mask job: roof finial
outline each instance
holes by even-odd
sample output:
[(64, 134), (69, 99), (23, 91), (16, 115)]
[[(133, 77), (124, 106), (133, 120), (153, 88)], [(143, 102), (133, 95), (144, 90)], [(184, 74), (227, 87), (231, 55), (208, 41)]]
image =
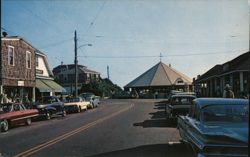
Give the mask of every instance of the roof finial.
[(160, 59), (160, 63), (161, 61), (162, 56), (163, 57), (161, 52), (159, 57)]

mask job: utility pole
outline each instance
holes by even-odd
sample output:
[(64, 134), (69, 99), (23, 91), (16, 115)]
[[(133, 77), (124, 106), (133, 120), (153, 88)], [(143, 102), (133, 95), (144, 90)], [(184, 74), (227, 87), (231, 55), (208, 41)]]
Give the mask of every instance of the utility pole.
[(107, 66), (107, 74), (109, 80), (109, 66)]
[(78, 67), (77, 52), (77, 34), (75, 29), (75, 35), (74, 39), (75, 45), (75, 61), (74, 59), (75, 67), (75, 96), (78, 96), (78, 87), (77, 89), (78, 85)]

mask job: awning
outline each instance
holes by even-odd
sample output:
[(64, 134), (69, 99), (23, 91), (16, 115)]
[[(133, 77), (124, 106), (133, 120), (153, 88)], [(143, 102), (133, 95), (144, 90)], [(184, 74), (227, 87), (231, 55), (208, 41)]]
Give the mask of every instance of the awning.
[(38, 88), (40, 92), (52, 92), (53, 90), (47, 85), (40, 80), (42, 79), (36, 79), (36, 88)]
[(54, 92), (66, 92), (66, 90), (61, 86), (52, 80), (48, 80), (42, 79), (42, 82), (46, 84), (48, 86), (53, 89)]

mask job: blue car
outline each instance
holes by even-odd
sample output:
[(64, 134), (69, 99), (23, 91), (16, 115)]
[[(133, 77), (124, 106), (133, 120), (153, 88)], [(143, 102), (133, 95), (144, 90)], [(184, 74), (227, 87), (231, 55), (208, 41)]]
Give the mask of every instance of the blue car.
[(177, 127), (179, 130), (180, 135), (183, 141), (192, 147), (196, 156), (248, 156), (248, 149), (249, 111), (249, 100), (243, 99), (217, 98), (198, 98), (193, 100), (190, 110), (189, 114), (185, 116), (178, 116), (178, 122)]

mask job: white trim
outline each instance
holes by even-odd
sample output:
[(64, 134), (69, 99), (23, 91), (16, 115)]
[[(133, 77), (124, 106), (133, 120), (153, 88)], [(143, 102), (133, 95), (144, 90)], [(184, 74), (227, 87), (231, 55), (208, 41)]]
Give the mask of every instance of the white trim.
[[(7, 52), (8, 50), (7, 54), (8, 58), (8, 65), (15, 66), (15, 50), (14, 46), (8, 45), (7, 48), (8, 46)], [(10, 58), (8, 57), (10, 57), (9, 53), (9, 51), (10, 53), (9, 48), (13, 48), (13, 64), (10, 64)]]
[[(27, 69), (31, 69), (31, 52), (30, 51), (26, 51), (26, 67)], [(29, 58), (30, 62), (30, 67), (28, 67), (28, 54), (30, 54)]]
[(9, 40), (7, 41), (12, 40), (21, 40), (18, 38), (1, 38), (1, 40)]
[(40, 67), (39, 66), (39, 59), (37, 55), (35, 57), (35, 63), (36, 61), (35, 65), (36, 63), (36, 68)]
[(249, 72), (249, 70), (232, 70), (234, 71), (230, 71), (219, 75), (213, 75), (206, 78), (204, 78), (198, 81), (198, 84), (200, 82), (209, 80), (216, 77), (219, 78), (223, 76), (237, 72)]

